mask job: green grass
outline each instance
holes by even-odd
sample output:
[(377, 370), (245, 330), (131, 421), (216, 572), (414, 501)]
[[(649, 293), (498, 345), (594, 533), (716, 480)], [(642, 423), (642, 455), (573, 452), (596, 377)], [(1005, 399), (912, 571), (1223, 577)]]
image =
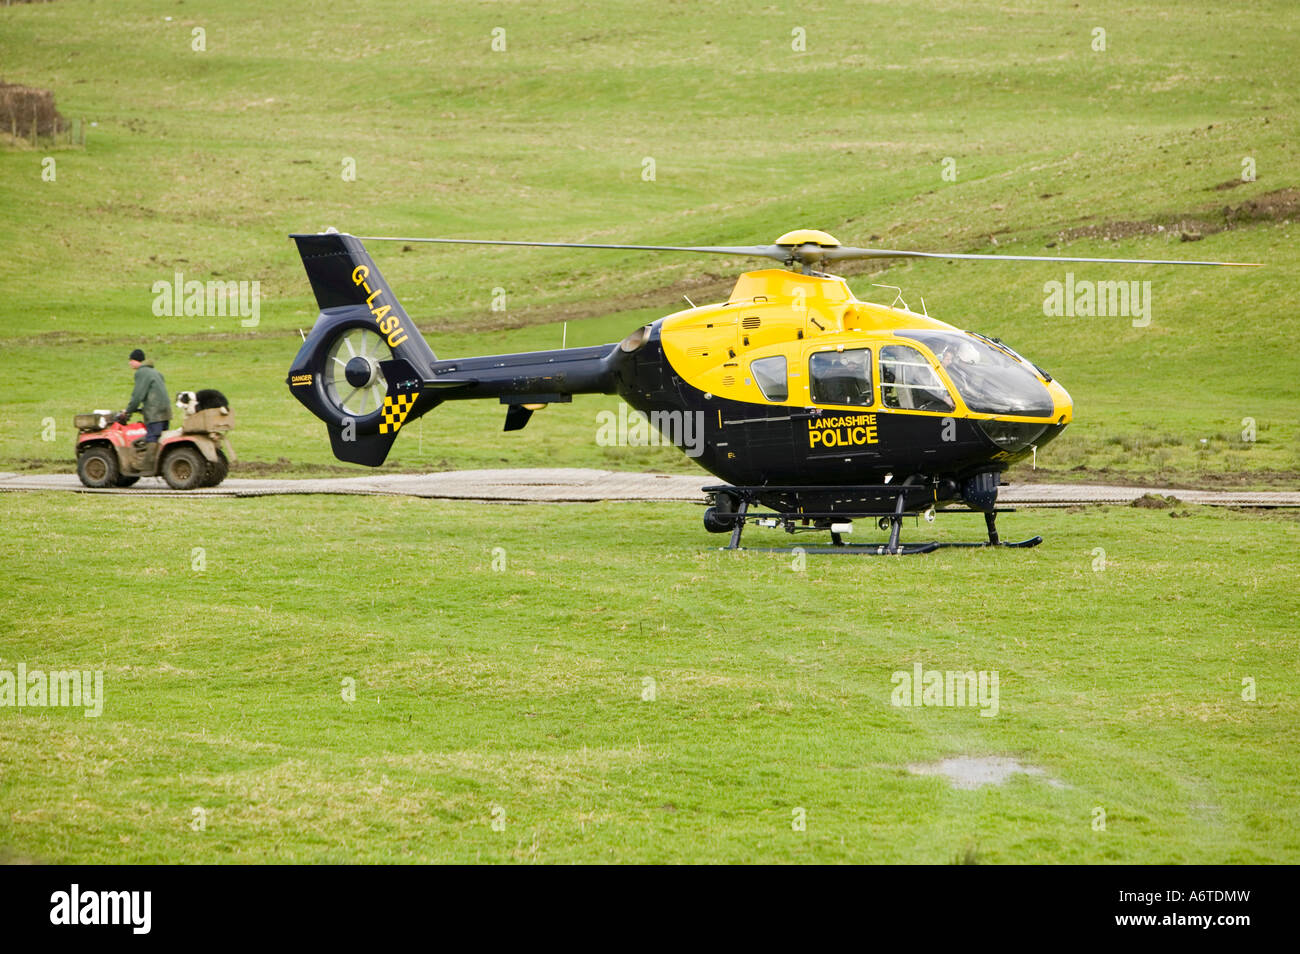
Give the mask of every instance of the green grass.
[[(0, 859), (59, 861), (869, 861), (1288, 862), (1299, 860), (1295, 518), (1208, 510), (1024, 512), (1002, 518), (1006, 537), (1044, 533), (1040, 549), (871, 560), (717, 553), (688, 505), (504, 506), (373, 498), (162, 499), (0, 494), (0, 667), (104, 669), (106, 712), (0, 708)], [(171, 389), (220, 387), (236, 406), (237, 474), (339, 472), (322, 427), (291, 398), (282, 380), (316, 309), (287, 233), (335, 227), (358, 233), (677, 244), (761, 244), (794, 227), (824, 227), (846, 243), (899, 248), (1267, 262), (1261, 270), (1070, 266), (1077, 279), (1152, 281), (1152, 320), (1044, 317), (1044, 283), (1066, 278), (1063, 265), (920, 262), (848, 274), (860, 297), (891, 301), (890, 283), (932, 315), (1007, 340), (1059, 378), (1075, 399), (1075, 424), (1039, 456), (1037, 478), (1293, 488), (1300, 469), (1300, 389), (1294, 387), (1300, 253), (1292, 235), (1300, 162), (1294, 129), (1300, 28), (1291, 3), (911, 2), (780, 7), (736, 2), (343, 5), (62, 0), (0, 8), (2, 78), (52, 89), (63, 115), (92, 121), (85, 149), (0, 144), (0, 470), (72, 470), (72, 414), (126, 402), (132, 347), (155, 355)], [(683, 303), (724, 299), (739, 263), (691, 256), (381, 246), (373, 254), (435, 350), (444, 357), (609, 342)], [(672, 448), (599, 448), (596, 415), (616, 399), (582, 396), (506, 436), (495, 403), (441, 408), (405, 432), (388, 464), (398, 470), (544, 465), (692, 471)], [(153, 317), (151, 285), (180, 271), (188, 278), (261, 282), (261, 320)], [(924, 667), (998, 671), (1001, 710), (891, 707), (893, 672)], [(1046, 773), (973, 792), (909, 774), (907, 765), (961, 755), (1013, 757)], [(1275, 214), (1213, 230), (1250, 201), (1278, 201)], [(977, 537), (978, 516), (943, 518), (939, 535)], [(493, 28), (507, 28), (507, 52), (489, 51)], [(1090, 49), (1096, 26), (1107, 29), (1107, 52)], [(807, 29), (807, 51), (791, 50), (793, 28)]]
[[(1292, 486), (1300, 469), (1300, 394), (1293, 386), (1292, 342), (1300, 331), (1292, 212), (1183, 244), (1167, 233), (1061, 241), (1062, 231), (1111, 222), (1222, 218), (1222, 209), (1300, 184), (1294, 105), (1300, 26), (1282, 0), (1239, 8), (1216, 3), (1062, 3), (827, 5), (794, 13), (733, 3), (488, 5), (376, 3), (358, 7), (230, 2), (211, 9), (123, 0), (106, 13), (86, 0), (63, 0), (0, 11), (0, 57), (7, 79), (52, 88), (65, 115), (95, 121), (85, 149), (56, 149), (57, 181), (40, 181), (42, 149), (0, 149), (0, 344), (8, 360), (0, 413), (0, 469), (68, 470), (71, 414), (97, 406), (121, 406), (130, 388), (123, 355), (139, 343), (156, 354), (172, 388), (218, 386), (238, 404), (237, 444), (248, 462), (304, 474), (334, 466), (323, 431), (290, 397), (282, 379), (315, 307), (286, 233), (334, 226), (359, 233), (674, 243), (765, 243), (792, 226), (824, 226), (849, 243), (918, 248), (1141, 256), (1267, 261), (1260, 271), (1076, 266), (1078, 278), (1153, 281), (1153, 324), (1137, 330), (1125, 318), (1045, 319), (1043, 285), (1065, 273), (1063, 266), (924, 262), (853, 277), (859, 295), (890, 298), (871, 281), (903, 285), (909, 301), (959, 325), (1001, 336), (1059, 376), (1076, 400), (1076, 423), (1040, 460), (1040, 478)], [(616, 340), (645, 319), (725, 293), (737, 261), (637, 254), (388, 247), (374, 249), (386, 275), (438, 352), (450, 356), (556, 345), (565, 319), (573, 344)], [(399, 442), (393, 466), (409, 469), (524, 463), (688, 469), (671, 451), (612, 453), (593, 442), (599, 400), (546, 412), (521, 433), (500, 437), (500, 408), (442, 409), (426, 422), (423, 449)], [(250, 332), (232, 319), (154, 318), (151, 285), (180, 271), (190, 278), (261, 281), (262, 323)], [(1243, 156), (1255, 160), (1258, 181), (1215, 190), (1241, 177)], [(490, 52), (491, 30), (506, 27), (507, 52)], [(508, 313), (489, 310), (495, 287), (507, 289)], [(1255, 419), (1258, 442), (1240, 441), (1243, 417)], [(940, 179), (943, 158), (957, 160), (957, 182)], [(1107, 51), (1090, 49), (1095, 26), (1107, 29)], [(807, 51), (791, 50), (793, 28), (807, 29)], [(193, 28), (206, 30), (207, 51), (191, 51)], [(357, 181), (342, 180), (343, 158), (357, 160)], [(656, 159), (655, 181), (641, 179), (644, 157)], [(62, 431), (45, 443), (48, 416)]]
[[(1292, 582), (1300, 571), (1295, 520), (1194, 509), (1175, 520), (1165, 511), (1022, 512), (1002, 518), (1007, 536), (1042, 531), (1047, 542), (1031, 552), (945, 552), (920, 558), (809, 558), (799, 572), (788, 555), (718, 553), (691, 505), (497, 506), (386, 498), (127, 501), (67, 495), (5, 494), (1, 667), (104, 669), (106, 705), (98, 720), (67, 709), (0, 709), (0, 844), (10, 857), (62, 862), (363, 861), (810, 861), (945, 862), (974, 843), (987, 862), (1296, 862), (1300, 857), (1297, 613)], [(1000, 710), (891, 707), (892, 672), (924, 667), (999, 671)], [(973, 792), (908, 774), (907, 765), (958, 755), (1011, 755), (1048, 773)], [(940, 519), (940, 536), (973, 536), (982, 522), (973, 516)], [(793, 808), (806, 810), (807, 831), (791, 830)], [(1256, 680), (1257, 701), (1242, 701), (1245, 677)], [(356, 701), (342, 700), (343, 679), (356, 679)], [(195, 807), (207, 811), (206, 831), (192, 831)], [(1094, 808), (1106, 811), (1106, 831), (1092, 830)], [(491, 828), (494, 807), (505, 809), (505, 831)], [(193, 570), (193, 547), (204, 547), (205, 570)], [(643, 702), (645, 679), (655, 680), (656, 699)]]

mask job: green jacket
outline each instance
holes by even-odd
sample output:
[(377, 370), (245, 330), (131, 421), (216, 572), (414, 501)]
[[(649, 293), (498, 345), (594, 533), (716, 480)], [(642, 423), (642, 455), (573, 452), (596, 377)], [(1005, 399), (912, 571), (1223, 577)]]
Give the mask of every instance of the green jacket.
[(139, 409), (146, 423), (171, 420), (170, 401), (163, 376), (155, 368), (152, 361), (146, 361), (135, 371), (133, 392), (125, 412), (128, 416)]

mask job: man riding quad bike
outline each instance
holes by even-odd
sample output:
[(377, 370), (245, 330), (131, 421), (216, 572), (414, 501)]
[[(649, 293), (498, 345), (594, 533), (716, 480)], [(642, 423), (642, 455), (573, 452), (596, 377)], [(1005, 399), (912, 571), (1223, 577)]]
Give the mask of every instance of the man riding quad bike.
[(93, 488), (128, 487), (144, 476), (161, 476), (171, 488), (179, 490), (216, 486), (223, 481), (235, 456), (226, 435), (233, 426), (233, 416), (227, 407), (202, 409), (186, 415), (179, 429), (163, 431), (156, 442), (145, 443), (147, 427), (144, 423), (127, 423), (127, 414), (101, 410), (74, 416), (78, 434), (76, 445), (77, 473), (83, 485)]

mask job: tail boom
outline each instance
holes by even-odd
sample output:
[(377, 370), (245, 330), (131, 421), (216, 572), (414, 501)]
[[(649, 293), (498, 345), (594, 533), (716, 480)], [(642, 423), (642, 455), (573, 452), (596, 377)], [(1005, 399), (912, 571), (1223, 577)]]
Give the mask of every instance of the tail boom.
[(522, 428), (537, 405), (569, 401), (574, 393), (616, 393), (618, 346), (614, 345), (438, 361), (358, 238), (342, 233), (293, 235), (321, 312), (293, 362), (286, 381), (293, 396), (326, 424), (336, 458), (373, 467), (383, 464), (401, 427), (447, 400), (494, 399), (507, 406), (506, 431)]

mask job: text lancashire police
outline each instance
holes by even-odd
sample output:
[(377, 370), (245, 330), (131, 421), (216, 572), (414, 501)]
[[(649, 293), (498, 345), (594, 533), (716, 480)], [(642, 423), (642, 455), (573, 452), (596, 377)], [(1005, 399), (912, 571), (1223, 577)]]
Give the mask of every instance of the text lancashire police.
[(819, 417), (811, 419), (808, 423), (809, 448), (821, 447), (826, 448), (840, 448), (878, 443), (878, 434), (875, 414), (860, 414), (858, 415)]

